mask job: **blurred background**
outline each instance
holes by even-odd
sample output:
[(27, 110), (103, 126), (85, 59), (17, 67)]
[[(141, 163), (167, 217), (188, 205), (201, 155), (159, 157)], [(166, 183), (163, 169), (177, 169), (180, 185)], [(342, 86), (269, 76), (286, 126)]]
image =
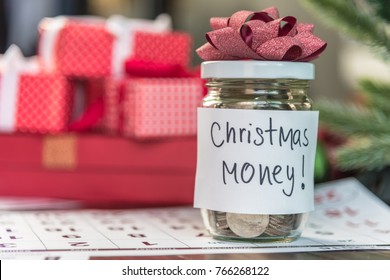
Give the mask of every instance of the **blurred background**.
[(18, 44), (26, 57), (35, 54), (37, 38), (37, 24), (44, 17), (62, 14), (67, 15), (75, 15), (88, 14), (107, 17), (113, 14), (119, 14), (134, 18), (143, 18), (152, 19), (161, 13), (167, 13), (172, 16), (174, 29), (186, 31), (192, 35), (194, 41), (192, 62), (195, 66), (201, 62), (194, 50), (205, 42), (204, 33), (210, 30), (209, 19), (213, 16), (229, 16), (235, 11), (244, 9), (257, 11), (272, 6), (277, 6), (282, 16), (293, 15), (301, 22), (314, 23), (315, 27), (314, 34), (328, 42), (327, 50), (320, 58), (314, 61), (316, 65), (316, 80), (311, 83), (310, 96), (315, 100), (322, 97), (333, 99), (349, 99), (354, 94), (356, 78), (362, 76), (389, 77), (390, 69), (375, 59), (368, 51), (358, 44), (343, 38), (335, 30), (328, 28), (298, 1), (270, 0), (212, 0), (122, 0), (0, 0), (1, 5), (0, 12), (1, 27), (0, 42), (0, 49), (2, 54), (11, 43)]

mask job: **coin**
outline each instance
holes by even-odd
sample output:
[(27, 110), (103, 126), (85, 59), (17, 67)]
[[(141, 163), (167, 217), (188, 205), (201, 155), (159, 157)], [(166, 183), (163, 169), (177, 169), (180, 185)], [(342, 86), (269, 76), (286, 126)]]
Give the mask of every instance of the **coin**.
[(214, 212), (216, 223), (215, 222), (217, 229), (227, 229), (228, 227), (227, 221), (226, 218), (226, 212), (216, 211)]
[(269, 223), (264, 233), (270, 236), (286, 236), (290, 234), (292, 229), (293, 229), (294, 223), (294, 215), (270, 215), (269, 219)]
[(260, 235), (264, 232), (268, 225), (269, 221), (269, 215), (253, 214), (247, 214), (227, 213), (226, 216), (227, 223), (229, 226), (230, 230), (240, 237), (248, 238), (252, 238)]

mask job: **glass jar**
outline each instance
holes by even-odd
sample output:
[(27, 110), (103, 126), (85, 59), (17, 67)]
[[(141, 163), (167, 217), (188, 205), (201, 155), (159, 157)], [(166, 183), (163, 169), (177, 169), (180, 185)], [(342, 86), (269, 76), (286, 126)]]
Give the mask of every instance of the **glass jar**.
[[(312, 100), (307, 96), (308, 82), (314, 78), (314, 65), (309, 63), (260, 61), (210, 61), (202, 63), (202, 77), (207, 79), (208, 92), (203, 101), (203, 107), (208, 108), (233, 109), (308, 111), (312, 110)], [(293, 241), (301, 235), (308, 217), (308, 213), (281, 213), (271, 214), (263, 213), (255, 214), (235, 213), (206, 209), (200, 209), (206, 227), (212, 236), (217, 239), (236, 241), (285, 242)]]

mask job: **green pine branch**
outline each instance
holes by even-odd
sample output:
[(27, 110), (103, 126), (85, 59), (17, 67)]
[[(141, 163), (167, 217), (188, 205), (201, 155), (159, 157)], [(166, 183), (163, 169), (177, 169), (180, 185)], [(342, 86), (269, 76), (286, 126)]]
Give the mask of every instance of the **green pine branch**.
[(372, 6), (376, 13), (376, 14), (389, 23), (390, 23), (390, 1), (388, 0), (367, 0)]
[(363, 79), (359, 81), (359, 86), (361, 90), (362, 94), (364, 94), (368, 99), (368, 106), (375, 109), (380, 111), (387, 115), (390, 115), (390, 85), (382, 82), (378, 82), (368, 79)]
[[(363, 78), (359, 83), (361, 92), (367, 99), (363, 105), (359, 106), (355, 104), (343, 104), (335, 102), (325, 101), (317, 102), (316, 107), (320, 112), (320, 121), (327, 128), (346, 137), (346, 143), (339, 147), (336, 152), (336, 163), (341, 170), (381, 170), (390, 165), (390, 85)], [(389, 32), (390, 12), (390, 5), (389, 0), (300, 0), (327, 23), (348, 36), (369, 46), (374, 53), (381, 55), (385, 61), (390, 61), (390, 36)]]
[(390, 37), (386, 30), (386, 21), (381, 17), (368, 13), (367, 11), (356, 5), (355, 1), (351, 0), (301, 0), (302, 3), (309, 8), (331, 26), (353, 38), (373, 48), (377, 54), (381, 55), (386, 60), (390, 60)]
[(347, 137), (347, 143), (338, 148), (336, 154), (336, 161), (339, 168), (345, 171), (355, 170), (376, 171), (380, 170), (390, 165), (390, 85), (385, 83), (377, 82), (367, 79), (363, 79), (359, 84), (362, 91), (369, 99), (368, 105), (364, 107), (353, 104), (349, 104), (326, 101), (319, 101), (315, 107), (320, 111), (320, 120), (323, 125), (332, 131)]
[(337, 164), (340, 169), (345, 171), (352, 170), (379, 171), (390, 165), (390, 135), (382, 135), (380, 136), (376, 136), (364, 138), (359, 138), (351, 139), (349, 144), (343, 146), (336, 151)]
[(315, 109), (320, 111), (320, 122), (325, 125), (329, 129), (348, 137), (358, 135), (375, 135), (390, 134), (390, 116), (378, 110), (372, 109), (370, 110), (361, 106), (358, 106), (354, 104), (343, 104), (335, 102), (325, 101), (320, 101), (315, 105)]

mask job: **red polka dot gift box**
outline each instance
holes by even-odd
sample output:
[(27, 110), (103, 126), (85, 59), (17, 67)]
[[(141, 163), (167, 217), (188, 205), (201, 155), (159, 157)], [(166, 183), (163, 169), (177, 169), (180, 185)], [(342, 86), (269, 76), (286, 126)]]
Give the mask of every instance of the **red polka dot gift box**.
[(153, 33), (151, 32), (136, 32), (134, 35), (134, 50), (132, 55), (127, 59), (133, 60), (156, 63), (160, 64), (181, 66), (185, 68), (189, 66), (191, 58), (190, 54), (192, 45), (192, 39), (189, 33), (176, 31), (174, 32)]
[(204, 83), (202, 79), (198, 78), (128, 78), (123, 80), (119, 80), (111, 79), (107, 81), (105, 97), (105, 112), (103, 120), (103, 125), (108, 132), (121, 134), (130, 137), (142, 140), (143, 139), (185, 136), (192, 136), (196, 135), (197, 125), (197, 109), (200, 105), (203, 97)]
[(34, 59), (24, 59), (19, 49), (13, 44), (1, 58), (0, 83), (0, 133), (22, 132), (31, 133), (57, 133), (66, 130), (71, 117), (73, 96), (73, 87), (70, 81), (60, 74), (53, 72), (49, 73), (41, 71)]
[(125, 59), (132, 55), (134, 48), (134, 35), (137, 31), (160, 32), (164, 32), (171, 29), (171, 18), (164, 14), (159, 16), (154, 20), (134, 19), (130, 19), (120, 16), (113, 16), (107, 19), (96, 17), (89, 17), (85, 16), (71, 17), (60, 16), (52, 18), (46, 18), (41, 21), (39, 25), (39, 34), (38, 55), (44, 68), (50, 70), (58, 70), (66, 76), (76, 78), (100, 78), (115, 75), (119, 75), (123, 74), (123, 63)]

